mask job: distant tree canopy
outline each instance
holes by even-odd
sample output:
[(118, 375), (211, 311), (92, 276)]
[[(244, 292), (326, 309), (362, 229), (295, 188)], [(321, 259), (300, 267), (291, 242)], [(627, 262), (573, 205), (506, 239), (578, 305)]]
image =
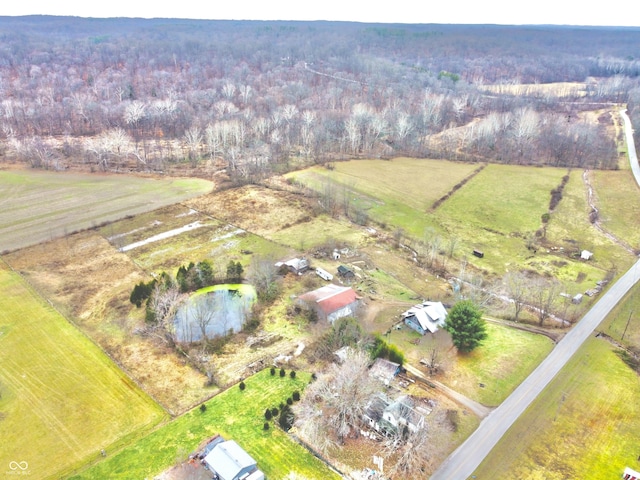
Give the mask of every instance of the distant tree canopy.
[[(387, 28), (357, 23), (255, 22), (153, 19), (94, 19), (44, 17), (0, 17), (0, 84), (2, 88), (0, 137), (6, 158), (15, 158), (37, 168), (63, 168), (76, 164), (109, 171), (129, 169), (164, 171), (168, 163), (196, 167), (204, 160), (211, 161), (237, 182), (254, 182), (297, 165), (322, 163), (338, 157), (413, 155), (459, 160), (615, 169), (617, 157), (610, 133), (611, 119), (603, 115), (598, 122), (587, 121), (583, 112), (594, 110), (594, 101), (637, 104), (640, 68), (637, 52), (639, 29), (433, 25), (406, 25)], [(512, 89), (519, 84), (546, 84), (552, 82), (584, 82), (584, 86), (556, 94), (539, 88)]]
[(462, 300), (455, 304), (453, 308), (449, 311), (444, 328), (451, 334), (453, 343), (460, 352), (465, 353), (470, 352), (480, 345), (487, 337), (485, 322), (482, 318), (482, 312), (471, 300)]

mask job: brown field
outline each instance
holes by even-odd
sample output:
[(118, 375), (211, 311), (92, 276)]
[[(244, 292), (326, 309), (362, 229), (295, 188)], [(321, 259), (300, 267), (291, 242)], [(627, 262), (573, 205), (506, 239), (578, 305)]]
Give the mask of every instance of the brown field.
[(211, 190), (214, 186), (211, 182), (199, 179), (146, 178), (138, 176), (103, 174), (64, 173), (29, 170), (0, 170), (0, 251), (9, 251), (67, 235), (72, 232), (94, 227), (98, 225), (175, 203)]

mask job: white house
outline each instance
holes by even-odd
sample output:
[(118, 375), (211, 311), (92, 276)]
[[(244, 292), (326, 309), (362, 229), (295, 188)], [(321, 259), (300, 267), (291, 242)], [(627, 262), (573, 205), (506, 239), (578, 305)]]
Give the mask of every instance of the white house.
[(444, 325), (447, 315), (446, 307), (440, 302), (425, 301), (412, 307), (401, 315), (405, 324), (412, 328), (423, 335), (427, 332), (434, 333)]
[(217, 475), (220, 480), (264, 480), (265, 476), (257, 467), (257, 462), (232, 439), (227, 441), (218, 441), (204, 459), (207, 468)]

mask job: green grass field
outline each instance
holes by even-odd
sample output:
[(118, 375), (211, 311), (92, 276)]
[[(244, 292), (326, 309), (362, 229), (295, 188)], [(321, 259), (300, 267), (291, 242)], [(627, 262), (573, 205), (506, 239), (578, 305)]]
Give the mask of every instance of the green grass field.
[(165, 416), (164, 412), (145, 394), (95, 345), (30, 289), (18, 275), (7, 269), (4, 263), (0, 263), (0, 417), (0, 477), (10, 462), (28, 462), (28, 474), (35, 478), (59, 478), (97, 457), (102, 448), (109, 450), (129, 441), (160, 422)]
[(136, 479), (150, 478), (187, 457), (202, 441), (216, 434), (220, 434), (226, 439), (234, 439), (256, 460), (260, 469), (271, 479), (282, 479), (292, 471), (308, 479), (339, 479), (327, 466), (290, 438), (272, 422), (270, 430), (263, 430), (265, 408), (276, 407), (295, 391), (302, 392), (311, 375), (300, 372), (293, 380), (288, 375), (281, 379), (278, 374), (272, 377), (267, 369), (245, 380), (246, 388), (243, 392), (236, 385), (207, 402), (205, 412), (195, 409), (180, 417), (75, 477), (81, 479), (111, 478)]
[(640, 426), (640, 381), (637, 374), (620, 360), (606, 340), (591, 337), (502, 439), (476, 471), (476, 478), (507, 479), (519, 478), (552, 480), (571, 479), (596, 480), (620, 478), (626, 465), (638, 470), (640, 466), (637, 460), (639, 454), (638, 433)]
[[(393, 161), (372, 160), (337, 163), (334, 170), (316, 167), (288, 175), (321, 192), (329, 180), (335, 184), (336, 195), (341, 199), (345, 191), (353, 195), (352, 204), (365, 209), (371, 219), (392, 229), (399, 228), (415, 240), (424, 240), (427, 229), (440, 236), (444, 248), (452, 237), (459, 239), (454, 257), (464, 258), (486, 274), (500, 275), (515, 269), (527, 269), (554, 276), (567, 285), (566, 290), (578, 292), (604, 277), (612, 269), (622, 270), (633, 261), (633, 256), (595, 229), (588, 221), (587, 187), (582, 180), (580, 171), (570, 172), (570, 180), (565, 189), (562, 200), (552, 215), (547, 228), (547, 245), (538, 246), (535, 253), (527, 248), (527, 239), (543, 226), (542, 215), (548, 211), (552, 190), (558, 186), (567, 169), (490, 164), (456, 191), (434, 211), (429, 211), (430, 206), (457, 183), (472, 173), (477, 165), (429, 160), (398, 159)], [(595, 192), (602, 190), (603, 215), (612, 215), (607, 221), (623, 238), (638, 239), (638, 217), (632, 207), (622, 207), (621, 213), (616, 213), (627, 197), (638, 194), (628, 178), (629, 172), (597, 172), (596, 178), (626, 185), (622, 194), (611, 194), (615, 189), (599, 180)], [(587, 264), (570, 255), (583, 248), (596, 252), (596, 259)], [(486, 253), (483, 259), (475, 258), (471, 253), (476, 248)]]
[(123, 175), (62, 173), (27, 170), (0, 171), (0, 251), (16, 249), (66, 235), (71, 232), (93, 227), (100, 224), (151, 210), (209, 192), (214, 187), (211, 182), (199, 179), (154, 179)]
[(390, 161), (374, 160), (361, 160), (336, 163), (333, 170), (317, 167), (287, 174), (287, 178), (294, 178), (313, 189), (322, 191), (330, 181), (339, 200), (346, 194), (352, 198), (353, 207), (362, 209), (375, 221), (399, 228), (418, 238), (422, 238), (425, 229), (434, 226), (431, 216), (427, 214), (434, 202), (449, 192), (453, 187), (476, 169), (477, 165), (435, 160), (399, 158)]
[(638, 219), (640, 219), (640, 190), (630, 171), (629, 169), (617, 171), (602, 171), (594, 172), (594, 178), (593, 183), (597, 193), (597, 200), (600, 211), (600, 218), (604, 227), (618, 237), (624, 239), (633, 249), (640, 249), (640, 228), (638, 228)]

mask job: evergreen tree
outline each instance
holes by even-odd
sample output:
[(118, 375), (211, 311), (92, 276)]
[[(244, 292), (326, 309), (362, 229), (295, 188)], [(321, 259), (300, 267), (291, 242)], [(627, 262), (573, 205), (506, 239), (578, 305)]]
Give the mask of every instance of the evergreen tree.
[(486, 327), (480, 310), (471, 300), (464, 300), (457, 303), (450, 311), (447, 317), (444, 328), (451, 334), (453, 343), (460, 352), (466, 353), (470, 352), (482, 343), (483, 340), (487, 338)]

